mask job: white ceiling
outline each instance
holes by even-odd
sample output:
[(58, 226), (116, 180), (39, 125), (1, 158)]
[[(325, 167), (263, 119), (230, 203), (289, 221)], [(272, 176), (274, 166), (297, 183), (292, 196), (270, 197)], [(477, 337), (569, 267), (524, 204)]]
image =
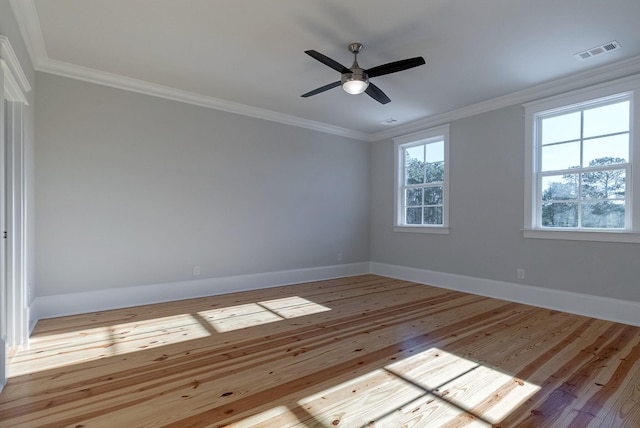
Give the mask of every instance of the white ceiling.
[[(37, 69), (69, 75), (101, 76), (106, 83), (126, 88), (119, 80), (134, 86), (147, 81), (156, 93), (179, 94), (214, 107), (293, 122), (317, 124), (365, 136), (389, 130), (380, 122), (393, 117), (399, 126), (520, 91), (620, 61), (640, 58), (640, 0), (297, 0), (11, 0)], [(349, 67), (353, 59), (346, 46), (351, 42), (362, 42), (365, 47), (358, 60), (363, 69), (419, 55), (427, 59), (424, 66), (372, 79), (393, 101), (383, 106), (364, 94), (352, 96), (337, 88), (306, 99), (299, 95), (338, 79), (340, 74), (303, 53), (313, 48)], [(577, 60), (573, 54), (616, 39), (623, 48), (583, 61)]]

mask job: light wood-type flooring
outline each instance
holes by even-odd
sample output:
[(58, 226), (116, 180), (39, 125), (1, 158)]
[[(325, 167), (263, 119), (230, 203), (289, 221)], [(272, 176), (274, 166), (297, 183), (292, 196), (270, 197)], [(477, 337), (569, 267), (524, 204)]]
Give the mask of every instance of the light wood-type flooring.
[(39, 321), (28, 349), (20, 349), (11, 360), (9, 382), (0, 396), (0, 427), (119, 427), (350, 427), (640, 427), (640, 328), (372, 275), (346, 278)]

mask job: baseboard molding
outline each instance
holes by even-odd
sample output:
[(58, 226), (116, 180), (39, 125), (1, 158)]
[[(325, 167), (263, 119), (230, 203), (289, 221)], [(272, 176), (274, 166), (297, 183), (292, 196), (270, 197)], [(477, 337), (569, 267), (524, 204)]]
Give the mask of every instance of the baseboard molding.
[(371, 262), (371, 273), (383, 276), (415, 282), (453, 290), (495, 298), (535, 306), (627, 324), (640, 326), (640, 302), (635, 302), (577, 293), (507, 282), (465, 276), (453, 274), (387, 264)]
[(30, 308), (30, 326), (41, 319), (107, 310), (178, 300), (273, 287), (365, 274), (370, 272), (370, 262), (357, 263), (244, 275), (212, 278), (110, 289), (36, 297)]
[(37, 297), (30, 307), (30, 328), (40, 319), (164, 302), (280, 286), (370, 273), (388, 277), (520, 303), (633, 325), (640, 326), (640, 302), (635, 302), (519, 284), (374, 262), (362, 262), (349, 264), (244, 275), (175, 282)]

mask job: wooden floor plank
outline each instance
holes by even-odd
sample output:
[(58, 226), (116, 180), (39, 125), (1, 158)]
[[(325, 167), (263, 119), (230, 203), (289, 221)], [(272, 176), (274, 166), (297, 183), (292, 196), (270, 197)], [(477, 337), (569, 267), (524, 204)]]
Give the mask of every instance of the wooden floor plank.
[(456, 426), (501, 427), (640, 427), (640, 328), (372, 275), (352, 277), (44, 320), (37, 324), (29, 347), (18, 350), (11, 360), (9, 382), (0, 396), (0, 426), (31, 427), (272, 427), (299, 426), (452, 427)]

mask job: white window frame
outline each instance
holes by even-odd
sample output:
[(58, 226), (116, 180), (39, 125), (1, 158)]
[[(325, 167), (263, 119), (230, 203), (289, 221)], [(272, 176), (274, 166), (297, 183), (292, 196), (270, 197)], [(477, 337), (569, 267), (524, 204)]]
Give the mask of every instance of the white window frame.
[[(634, 197), (634, 189), (640, 189), (640, 173), (636, 171), (640, 166), (640, 146), (640, 139), (635, 134), (635, 130), (640, 130), (640, 76), (636, 75), (610, 82), (524, 104), (525, 114), (525, 200), (523, 237), (530, 238), (640, 243), (640, 197)], [(608, 99), (613, 100), (624, 95), (628, 95), (630, 102), (629, 150), (629, 165), (620, 169), (626, 169), (626, 206), (625, 227), (621, 229), (593, 229), (542, 228), (540, 224), (539, 187), (538, 173), (540, 168), (540, 151), (537, 124), (538, 117), (550, 111), (573, 110), (580, 109), (592, 102), (598, 103)]]
[[(443, 234), (449, 234), (449, 172), (450, 168), (449, 155), (449, 133), (450, 125), (447, 124), (432, 128), (422, 131), (394, 138), (394, 148), (395, 164), (394, 173), (395, 177), (394, 208), (394, 231), (399, 232), (430, 233)], [(444, 141), (444, 180), (442, 184), (443, 188), (443, 224), (430, 224), (410, 225), (404, 224), (404, 194), (403, 190), (404, 182), (404, 157), (401, 155), (404, 148), (414, 146), (426, 144), (440, 141)]]

